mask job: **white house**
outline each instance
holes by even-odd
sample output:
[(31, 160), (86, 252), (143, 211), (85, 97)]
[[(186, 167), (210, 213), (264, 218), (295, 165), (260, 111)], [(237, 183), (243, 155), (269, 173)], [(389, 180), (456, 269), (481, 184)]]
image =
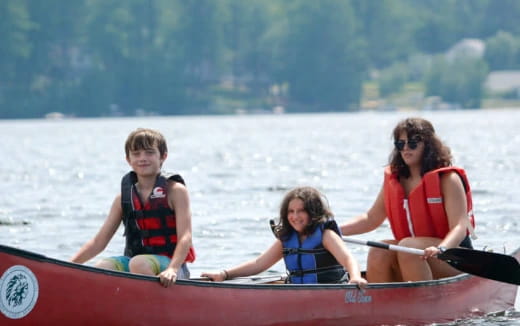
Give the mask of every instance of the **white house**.
[(505, 70), (501, 71), (494, 71), (490, 72), (485, 83), (485, 87), (489, 90), (493, 92), (505, 92), (517, 90), (518, 94), (520, 94), (520, 70)]

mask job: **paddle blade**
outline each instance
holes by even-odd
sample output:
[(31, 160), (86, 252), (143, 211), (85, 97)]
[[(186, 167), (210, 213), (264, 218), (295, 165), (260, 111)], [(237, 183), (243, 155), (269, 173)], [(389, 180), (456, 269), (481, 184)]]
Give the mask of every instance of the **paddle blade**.
[(461, 248), (450, 248), (436, 257), (446, 262), (460, 271), (474, 275), (503, 282), (520, 285), (520, 264), (513, 256), (485, 251), (476, 250)]

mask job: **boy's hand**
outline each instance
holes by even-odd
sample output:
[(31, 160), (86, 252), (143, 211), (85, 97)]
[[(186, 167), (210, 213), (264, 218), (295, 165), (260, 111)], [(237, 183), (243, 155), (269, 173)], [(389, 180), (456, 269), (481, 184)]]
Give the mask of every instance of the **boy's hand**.
[(175, 270), (173, 268), (169, 267), (168, 267), (158, 275), (160, 279), (160, 283), (166, 288), (175, 283), (177, 278), (177, 274)]

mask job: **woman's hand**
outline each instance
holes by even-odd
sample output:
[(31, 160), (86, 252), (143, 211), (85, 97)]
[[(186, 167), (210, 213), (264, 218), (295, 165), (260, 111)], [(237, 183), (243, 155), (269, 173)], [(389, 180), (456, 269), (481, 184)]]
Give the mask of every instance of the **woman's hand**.
[(429, 258), (434, 257), (441, 253), (441, 251), (438, 247), (434, 246), (431, 246), (424, 249), (424, 255), (421, 257), (425, 260)]

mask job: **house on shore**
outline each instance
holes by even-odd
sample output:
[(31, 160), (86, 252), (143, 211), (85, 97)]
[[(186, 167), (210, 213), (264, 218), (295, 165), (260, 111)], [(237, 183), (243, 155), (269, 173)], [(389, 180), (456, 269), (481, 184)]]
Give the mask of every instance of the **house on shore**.
[(516, 92), (518, 98), (520, 98), (520, 70), (504, 70), (500, 71), (494, 71), (490, 72), (485, 83), (485, 87), (491, 92), (496, 93), (501, 93)]

